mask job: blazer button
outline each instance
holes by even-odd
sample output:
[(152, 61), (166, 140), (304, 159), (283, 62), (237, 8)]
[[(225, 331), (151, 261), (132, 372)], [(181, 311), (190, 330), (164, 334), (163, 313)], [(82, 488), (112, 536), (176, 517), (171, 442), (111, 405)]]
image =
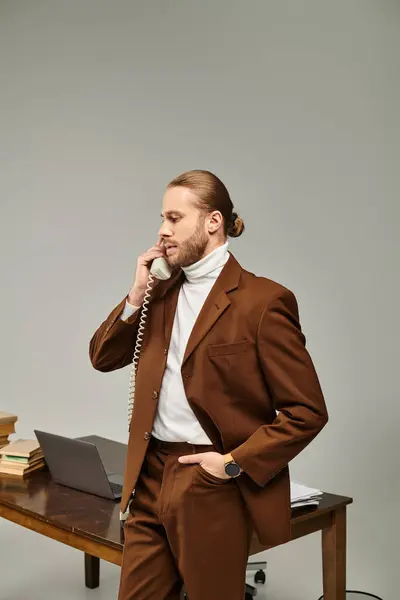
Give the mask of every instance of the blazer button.
[(149, 432), (145, 432), (144, 437), (145, 440), (149, 440), (151, 438), (151, 434)]
[(152, 395), (153, 399), (157, 399), (158, 398), (158, 394), (156, 390), (153, 390), (153, 394)]

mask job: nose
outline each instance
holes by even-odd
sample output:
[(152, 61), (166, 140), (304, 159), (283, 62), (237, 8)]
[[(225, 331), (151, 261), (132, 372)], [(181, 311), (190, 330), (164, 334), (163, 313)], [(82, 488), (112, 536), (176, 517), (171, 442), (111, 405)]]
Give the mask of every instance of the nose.
[(166, 223), (165, 222), (161, 224), (161, 225), (158, 232), (159, 236), (164, 237), (162, 238), (167, 237), (171, 235), (171, 232)]

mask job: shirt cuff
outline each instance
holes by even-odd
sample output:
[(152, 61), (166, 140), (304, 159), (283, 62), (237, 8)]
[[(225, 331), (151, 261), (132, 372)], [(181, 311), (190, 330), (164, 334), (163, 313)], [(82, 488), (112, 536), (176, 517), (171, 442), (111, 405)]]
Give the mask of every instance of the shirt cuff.
[(140, 306), (136, 306), (131, 304), (126, 300), (124, 309), (120, 317), (121, 319), (125, 321), (131, 316), (138, 310), (140, 309)]

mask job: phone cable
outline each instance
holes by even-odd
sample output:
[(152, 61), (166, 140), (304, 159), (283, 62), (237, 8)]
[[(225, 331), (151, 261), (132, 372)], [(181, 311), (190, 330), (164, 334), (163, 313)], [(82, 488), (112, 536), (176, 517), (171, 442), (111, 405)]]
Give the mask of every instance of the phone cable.
[(154, 279), (154, 276), (150, 273), (141, 309), (141, 313), (136, 340), (129, 383), (128, 415), (128, 429), (130, 430), (134, 402), (136, 383), (136, 377), (141, 348), (147, 316), (149, 300)]

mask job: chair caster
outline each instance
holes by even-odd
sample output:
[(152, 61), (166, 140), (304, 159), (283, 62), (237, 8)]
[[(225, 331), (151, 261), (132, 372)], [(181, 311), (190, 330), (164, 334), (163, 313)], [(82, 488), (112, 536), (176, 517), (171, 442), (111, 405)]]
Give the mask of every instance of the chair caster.
[(263, 570), (259, 570), (255, 573), (254, 578), (255, 583), (258, 583), (265, 584), (266, 580), (266, 576), (264, 571)]

